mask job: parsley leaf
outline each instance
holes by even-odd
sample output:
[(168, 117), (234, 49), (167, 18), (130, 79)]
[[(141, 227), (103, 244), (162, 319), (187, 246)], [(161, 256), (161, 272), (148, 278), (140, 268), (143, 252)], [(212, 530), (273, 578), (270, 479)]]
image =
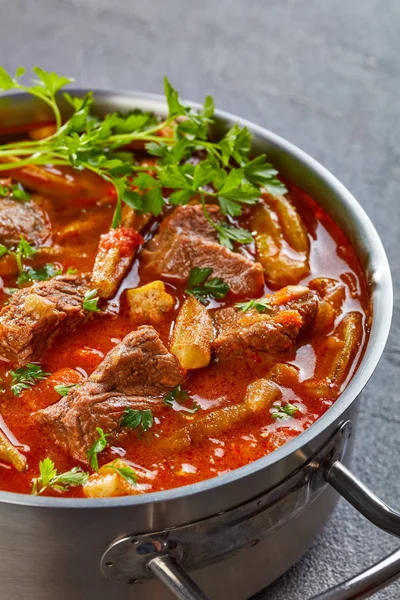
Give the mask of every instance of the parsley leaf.
[(213, 271), (211, 268), (205, 268), (193, 267), (190, 272), (187, 285), (185, 292), (197, 298), (201, 303), (206, 305), (209, 298), (220, 299), (224, 298), (230, 290), (229, 285), (220, 278), (209, 278)]
[(233, 249), (233, 243), (247, 244), (251, 243), (255, 240), (252, 235), (249, 231), (242, 228), (236, 227), (220, 222), (217, 228), (220, 243), (226, 247), (231, 250)]
[(80, 384), (59, 384), (54, 386), (54, 390), (63, 397), (68, 395), (69, 391), (73, 388), (78, 387), (80, 387)]
[(88, 473), (83, 471), (80, 467), (75, 467), (69, 471), (58, 474), (53, 461), (47, 457), (44, 460), (39, 462), (39, 468), (40, 476), (33, 479), (31, 493), (33, 495), (39, 495), (48, 489), (52, 488), (60, 492), (65, 492), (71, 487), (83, 485), (87, 482), (89, 475)]
[(164, 404), (177, 411), (184, 411), (190, 413), (194, 413), (198, 411), (200, 407), (194, 400), (192, 409), (181, 404), (181, 402), (185, 402), (191, 399), (187, 391), (183, 390), (181, 385), (177, 385), (177, 386), (165, 394), (163, 401), (164, 401)]
[(123, 428), (136, 429), (140, 424), (144, 432), (153, 426), (154, 421), (151, 409), (137, 410), (130, 408), (126, 408), (123, 415), (120, 423), (120, 427)]
[(50, 374), (43, 371), (39, 364), (29, 363), (24, 367), (22, 367), (15, 370), (10, 370), (9, 373), (11, 375), (12, 381), (10, 388), (12, 392), (15, 396), (19, 397), (22, 391), (29, 389), (38, 381), (46, 379)]
[(17, 284), (20, 285), (32, 281), (44, 281), (61, 274), (63, 270), (52, 263), (46, 263), (44, 266), (38, 269), (35, 269), (31, 267), (24, 267), (22, 272), (19, 276), (17, 280)]
[(98, 298), (97, 293), (97, 289), (93, 290), (91, 290), (85, 293), (83, 303), (83, 308), (85, 311), (92, 312), (99, 312), (100, 310), (98, 307), (99, 296)]
[(260, 313), (268, 311), (272, 311), (273, 309), (267, 298), (261, 298), (257, 299), (253, 299), (246, 302), (236, 303), (235, 306), (242, 311), (245, 312), (252, 309), (256, 309)]
[(102, 452), (106, 448), (108, 443), (106, 438), (109, 437), (109, 434), (105, 434), (103, 430), (99, 427), (95, 427), (99, 437), (98, 438), (87, 452), (88, 459), (91, 467), (94, 471), (98, 471), (99, 468), (97, 455)]
[(273, 405), (273, 410), (271, 413), (271, 417), (276, 420), (277, 419), (287, 419), (287, 418), (295, 415), (299, 411), (298, 407), (290, 403), (288, 403), (283, 406), (277, 405)]
[(135, 486), (137, 483), (137, 477), (135, 472), (131, 467), (127, 466), (117, 466), (117, 461), (120, 459), (116, 459), (114, 462), (107, 466), (114, 470), (121, 476), (130, 484)]
[(6, 197), (10, 196), (17, 200), (25, 201), (30, 200), (31, 196), (23, 187), (20, 183), (15, 184), (11, 184), (10, 186), (5, 185), (5, 186), (0, 185), (0, 197)]

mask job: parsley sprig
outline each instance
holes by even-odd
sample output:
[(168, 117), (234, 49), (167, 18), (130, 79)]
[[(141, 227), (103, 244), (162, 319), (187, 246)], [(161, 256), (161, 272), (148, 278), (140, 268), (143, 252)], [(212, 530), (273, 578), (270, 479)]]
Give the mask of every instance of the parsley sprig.
[(187, 412), (192, 414), (198, 411), (200, 407), (198, 403), (192, 400), (193, 406), (190, 408), (181, 403), (191, 400), (190, 396), (186, 390), (182, 389), (182, 386), (179, 384), (173, 389), (166, 393), (163, 400), (164, 404), (177, 411)]
[(290, 403), (286, 403), (285, 405), (273, 405), (273, 409), (271, 413), (271, 417), (276, 420), (277, 419), (286, 419), (295, 415), (296, 415), (299, 410), (299, 407), (294, 405)]
[(89, 290), (89, 291), (85, 293), (83, 303), (83, 309), (88, 312), (99, 312), (98, 304), (99, 298), (97, 294), (97, 289), (93, 289), (95, 290)]
[(248, 310), (255, 309), (258, 313), (263, 313), (267, 311), (270, 312), (274, 309), (266, 298), (260, 298), (258, 299), (253, 299), (246, 302), (236, 303), (235, 306), (243, 312), (247, 312)]
[(83, 471), (80, 467), (74, 467), (69, 471), (59, 474), (53, 462), (50, 458), (47, 457), (39, 463), (39, 471), (40, 475), (32, 480), (32, 484), (31, 495), (41, 495), (42, 493), (50, 488), (54, 489), (59, 492), (63, 492), (68, 491), (69, 488), (84, 485), (87, 481), (89, 477), (88, 473)]
[(29, 363), (24, 367), (22, 367), (15, 370), (10, 370), (9, 373), (11, 375), (12, 381), (10, 388), (13, 394), (17, 397), (19, 397), (22, 391), (29, 389), (39, 381), (46, 379), (50, 374), (43, 371), (39, 364)]
[(120, 427), (123, 428), (136, 429), (140, 425), (143, 431), (145, 432), (153, 426), (154, 420), (152, 412), (150, 409), (138, 410), (130, 408), (126, 408), (123, 415), (120, 423)]
[[(245, 244), (253, 241), (251, 233), (224, 219), (240, 217), (244, 206), (258, 203), (262, 190), (277, 195), (285, 194), (286, 188), (277, 177), (277, 172), (262, 154), (251, 160), (252, 141), (249, 130), (236, 124), (218, 141), (209, 140), (209, 128), (214, 122), (214, 103), (212, 97), (207, 96), (201, 109), (197, 111), (181, 103), (177, 92), (165, 77), (164, 89), (168, 107), (168, 116), (162, 119), (145, 112), (136, 111), (124, 116), (118, 113), (110, 113), (103, 119), (96, 118), (91, 112), (93, 101), (91, 92), (82, 98), (74, 98), (65, 92), (64, 97), (73, 109), (71, 117), (62, 125), (56, 94), (72, 80), (34, 67), (33, 71), (39, 79), (31, 86), (22, 85), (19, 80), (25, 69), (19, 68), (14, 78), (0, 67), (0, 91), (19, 89), (43, 99), (54, 112), (57, 132), (40, 140), (15, 142), (0, 146), (0, 170), (9, 170), (27, 165), (70, 165), (78, 169), (89, 169), (114, 185), (118, 197), (111, 227), (118, 227), (121, 222), (122, 201), (138, 211), (159, 215), (167, 201), (170, 205), (184, 205), (194, 198), (201, 200), (205, 217), (216, 230), (221, 243), (232, 249), (235, 243)], [(137, 140), (143, 141), (149, 154), (156, 158), (156, 166), (150, 168), (135, 163), (133, 155), (120, 149)], [(207, 206), (208, 201), (219, 204), (223, 219), (217, 222), (211, 219)]]
[(137, 476), (134, 470), (130, 466), (126, 465), (121, 466), (121, 459), (117, 459), (107, 466), (113, 470), (117, 473), (131, 485), (136, 486), (137, 482)]
[(91, 467), (94, 471), (98, 471), (99, 467), (98, 462), (98, 454), (105, 450), (108, 444), (108, 440), (109, 434), (105, 434), (102, 428), (96, 426), (96, 432), (97, 430), (98, 437), (90, 448), (87, 452), (89, 463)]
[(208, 267), (204, 268), (194, 267), (190, 271), (186, 289), (185, 290), (186, 293), (193, 296), (203, 304), (206, 305), (210, 298), (221, 299), (225, 297), (230, 290), (229, 285), (220, 278), (215, 277), (210, 279), (213, 269)]

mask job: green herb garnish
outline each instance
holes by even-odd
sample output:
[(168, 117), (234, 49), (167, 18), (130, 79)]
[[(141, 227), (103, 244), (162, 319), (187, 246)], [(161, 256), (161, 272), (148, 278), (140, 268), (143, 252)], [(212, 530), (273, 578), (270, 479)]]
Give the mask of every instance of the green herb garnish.
[(175, 410), (188, 412), (189, 413), (194, 413), (198, 411), (200, 407), (194, 400), (192, 409), (181, 404), (181, 402), (186, 402), (191, 399), (187, 391), (183, 390), (180, 384), (174, 388), (170, 391), (166, 393), (163, 400), (166, 405)]
[(52, 263), (47, 263), (38, 269), (35, 269), (31, 267), (24, 267), (17, 280), (17, 284), (20, 285), (33, 281), (44, 281), (52, 278), (61, 274), (63, 270)]
[(72, 388), (79, 387), (80, 387), (80, 384), (75, 383), (77, 384), (59, 384), (54, 386), (54, 390), (60, 395), (63, 397), (67, 396), (69, 392)]
[(229, 285), (220, 278), (209, 278), (213, 271), (213, 268), (205, 268), (193, 267), (190, 272), (185, 292), (197, 298), (201, 303), (206, 304), (210, 298), (221, 299), (225, 297), (230, 290)]
[(97, 295), (97, 289), (93, 290), (91, 290), (85, 293), (84, 298), (83, 304), (83, 308), (85, 311), (92, 312), (99, 312), (98, 304), (99, 298)]
[(59, 492), (65, 492), (71, 487), (83, 485), (87, 482), (89, 475), (88, 473), (83, 471), (80, 467), (75, 467), (69, 471), (58, 474), (53, 461), (48, 457), (39, 463), (39, 468), (40, 476), (32, 480), (32, 484), (31, 495), (39, 495), (50, 488), (57, 490)]
[(38, 381), (46, 379), (50, 374), (43, 371), (40, 365), (32, 363), (28, 363), (25, 367), (22, 367), (15, 370), (10, 370), (9, 373), (11, 375), (12, 381), (10, 388), (12, 392), (15, 396), (19, 397), (22, 391), (29, 389)]
[(94, 471), (98, 471), (99, 466), (98, 463), (98, 454), (102, 452), (107, 446), (108, 443), (107, 438), (110, 434), (105, 434), (103, 430), (99, 427), (95, 427), (98, 434), (98, 438), (87, 452), (88, 459), (91, 467)]
[(128, 483), (132, 485), (136, 485), (137, 483), (137, 477), (135, 472), (132, 468), (128, 466), (124, 467), (119, 467), (115, 464), (118, 460), (117, 458), (114, 462), (109, 465), (108, 466), (114, 470), (128, 482)]
[(256, 299), (241, 303), (236, 303), (235, 306), (242, 311), (245, 312), (252, 309), (256, 309), (260, 313), (268, 311), (270, 312), (274, 309), (266, 298), (259, 298), (261, 299)]
[[(253, 241), (251, 233), (225, 221), (213, 222), (207, 208), (208, 199), (219, 204), (223, 216), (235, 218), (241, 215), (243, 206), (257, 203), (263, 190), (276, 195), (284, 194), (287, 190), (277, 177), (277, 172), (262, 154), (250, 160), (252, 144), (250, 131), (236, 124), (217, 142), (208, 139), (209, 128), (214, 122), (214, 103), (212, 97), (207, 96), (201, 109), (196, 111), (181, 102), (177, 92), (165, 77), (164, 90), (168, 105), (168, 116), (162, 120), (148, 113), (138, 111), (124, 116), (117, 113), (108, 114), (103, 120), (91, 114), (93, 100), (91, 92), (82, 98), (74, 98), (65, 93), (64, 97), (74, 110), (72, 115), (63, 125), (55, 94), (72, 80), (34, 67), (33, 71), (39, 78), (30, 86), (22, 85), (19, 80), (25, 69), (18, 68), (14, 78), (0, 67), (0, 90), (19, 89), (40, 98), (50, 106), (55, 116), (56, 132), (41, 140), (14, 142), (0, 146), (0, 158), (12, 157), (17, 160), (0, 163), (0, 171), (20, 168), (28, 164), (43, 165), (69, 165), (79, 169), (89, 169), (114, 185), (118, 197), (112, 223), (114, 228), (121, 224), (123, 201), (136, 210), (159, 215), (166, 201), (175, 206), (187, 204), (194, 196), (200, 198), (205, 216), (218, 233), (220, 242), (231, 249), (235, 243), (244, 244)], [(149, 154), (156, 156), (156, 164), (149, 175), (149, 168), (135, 163), (132, 155), (119, 149), (137, 140), (143, 141)], [(166, 187), (172, 191), (168, 199), (163, 191)], [(171, 130), (171, 134), (161, 137), (159, 132)], [(137, 187), (141, 192), (133, 191), (132, 186)]]
[(8, 185), (0, 185), (0, 197), (7, 197), (12, 196), (13, 199), (24, 201), (30, 200), (31, 196), (23, 187), (20, 183), (15, 184)]
[(271, 412), (271, 417), (274, 419), (285, 419), (289, 417), (294, 416), (299, 410), (299, 408), (292, 404), (288, 403), (282, 406), (278, 405), (273, 405), (273, 412)]
[(130, 408), (126, 408), (123, 415), (120, 423), (120, 427), (125, 428), (136, 429), (140, 424), (144, 432), (153, 426), (154, 421), (151, 409), (137, 410)]

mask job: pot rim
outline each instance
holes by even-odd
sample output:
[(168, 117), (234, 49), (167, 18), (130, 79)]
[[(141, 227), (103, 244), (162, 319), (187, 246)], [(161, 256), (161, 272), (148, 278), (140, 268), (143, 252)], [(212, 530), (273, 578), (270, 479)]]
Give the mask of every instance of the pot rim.
[[(129, 507), (170, 501), (179, 498), (188, 498), (202, 492), (221, 487), (251, 475), (285, 459), (290, 455), (300, 451), (303, 446), (309, 443), (338, 419), (353, 402), (368, 382), (380, 359), (389, 334), (393, 308), (393, 292), (390, 268), (382, 242), (367, 214), (352, 194), (331, 172), (308, 154), (292, 143), (267, 129), (223, 110), (216, 110), (214, 115), (223, 121), (235, 122), (270, 142), (286, 154), (290, 155), (304, 168), (315, 175), (340, 198), (341, 202), (352, 214), (353, 218), (357, 223), (357, 230), (362, 232), (368, 242), (372, 262), (376, 265), (369, 282), (374, 315), (370, 334), (365, 351), (356, 371), (346, 388), (330, 408), (308, 428), (299, 435), (268, 455), (232, 471), (200, 482), (166, 490), (139, 495), (96, 499), (82, 498), (46, 497), (34, 496), (0, 490), (0, 503), (58, 509), (86, 509), (116, 507)], [(90, 88), (93, 92), (94, 99), (108, 99), (119, 98), (132, 103), (132, 109), (139, 102), (153, 104), (148, 109), (154, 111), (154, 105), (161, 111), (166, 110), (166, 102), (164, 97), (158, 94), (121, 90), (112, 91), (105, 89)], [(0, 98), (18, 98), (32, 99), (28, 94), (18, 92), (1, 95)], [(78, 87), (69, 89), (70, 94), (82, 95), (88, 92), (89, 88)], [(189, 101), (183, 101), (197, 110), (201, 104)]]

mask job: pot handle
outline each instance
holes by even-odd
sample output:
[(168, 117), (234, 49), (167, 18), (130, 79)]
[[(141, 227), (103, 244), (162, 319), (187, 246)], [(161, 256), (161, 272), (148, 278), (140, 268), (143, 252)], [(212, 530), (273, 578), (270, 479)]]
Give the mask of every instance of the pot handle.
[[(396, 536), (400, 537), (400, 513), (392, 509), (377, 496), (344, 466), (340, 461), (336, 460), (333, 464), (327, 466), (323, 474), (326, 481), (343, 497), (371, 522), (381, 529)], [(400, 548), (398, 550), (362, 573), (312, 598), (311, 600), (360, 600), (371, 596), (379, 590), (393, 582), (400, 574)], [(175, 597), (181, 600), (207, 600), (207, 597), (171, 556), (162, 555), (152, 559), (147, 566), (153, 573), (172, 593)]]
[[(355, 508), (372, 523), (381, 529), (400, 538), (400, 513), (391, 508), (356, 477), (350, 470), (337, 460), (325, 469), (324, 476), (325, 480), (343, 497)], [(369, 597), (398, 578), (400, 574), (400, 548), (393, 553), (366, 570), (352, 578), (316, 596), (312, 600), (358, 600)]]

